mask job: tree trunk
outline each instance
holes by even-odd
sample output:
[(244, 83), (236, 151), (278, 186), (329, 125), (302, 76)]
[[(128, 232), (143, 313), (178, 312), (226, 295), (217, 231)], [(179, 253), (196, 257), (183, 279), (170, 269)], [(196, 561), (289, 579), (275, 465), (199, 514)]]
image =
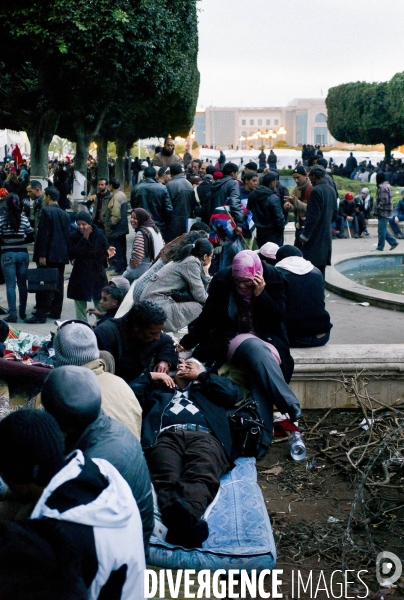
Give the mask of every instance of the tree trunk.
[(48, 178), (48, 148), (57, 128), (60, 116), (50, 110), (41, 117), (37, 119), (34, 123), (26, 126), (27, 134), (30, 142), (31, 152), (31, 179), (44, 180)]
[(74, 128), (76, 136), (76, 143), (75, 166), (75, 170), (79, 172), (86, 177), (87, 175), (87, 160), (89, 144), (89, 135), (85, 128), (84, 124), (80, 121), (74, 122)]
[(109, 180), (109, 174), (107, 154), (107, 146), (108, 140), (104, 137), (99, 136), (94, 139), (97, 144), (97, 176), (98, 180), (103, 179)]
[(127, 144), (125, 139), (121, 138), (117, 138), (116, 143), (116, 147), (117, 157), (115, 167), (115, 177), (120, 181), (121, 185), (121, 189), (124, 190), (125, 176), (125, 153)]
[(385, 142), (384, 144), (385, 148), (385, 155), (384, 159), (386, 163), (389, 163), (391, 159), (391, 153), (392, 147), (390, 143)]

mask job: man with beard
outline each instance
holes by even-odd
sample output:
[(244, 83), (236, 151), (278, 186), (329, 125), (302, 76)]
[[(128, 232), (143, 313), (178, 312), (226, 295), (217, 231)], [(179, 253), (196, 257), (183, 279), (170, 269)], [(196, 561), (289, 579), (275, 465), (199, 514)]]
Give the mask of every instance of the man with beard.
[(301, 249), (300, 236), (305, 224), (308, 198), (313, 187), (303, 166), (299, 165), (293, 171), (292, 175), (296, 184), (292, 191), (291, 195), (286, 198), (288, 202), (283, 206), (288, 209), (293, 208), (295, 215), (295, 239), (294, 246)]
[(157, 167), (165, 166), (169, 166), (173, 163), (180, 163), (181, 159), (179, 155), (175, 154), (175, 150), (174, 141), (170, 138), (165, 138), (164, 145), (162, 150), (153, 157), (152, 166)]
[(108, 181), (103, 178), (98, 181), (98, 190), (97, 194), (91, 197), (95, 202), (94, 209), (92, 215), (92, 219), (97, 227), (104, 231), (104, 220), (107, 209), (108, 204), (111, 194), (110, 190), (108, 188)]

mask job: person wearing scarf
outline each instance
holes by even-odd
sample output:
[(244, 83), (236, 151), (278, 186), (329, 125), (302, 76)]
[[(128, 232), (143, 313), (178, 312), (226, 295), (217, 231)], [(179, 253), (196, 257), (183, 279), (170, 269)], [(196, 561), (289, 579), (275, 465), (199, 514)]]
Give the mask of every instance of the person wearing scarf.
[(262, 416), (269, 431), (258, 458), (263, 458), (272, 440), (273, 420), (273, 404), (283, 413), (287, 413), (294, 423), (302, 414), (298, 400), (286, 382), (290, 380), (293, 370), (293, 360), (290, 355), (288, 343), (282, 321), (286, 313), (284, 281), (275, 267), (261, 262), (257, 254), (249, 249), (238, 253), (233, 259), (232, 266), (219, 272), (212, 280), (207, 301), (198, 319), (189, 326), (189, 333), (182, 338), (178, 350), (190, 349), (196, 346), (193, 356), (209, 364), (215, 363), (218, 367), (224, 362), (229, 362), (241, 370), (249, 379), (249, 388), (253, 399), (257, 401)]
[(122, 275), (131, 283), (145, 273), (150, 267), (164, 245), (164, 241), (158, 228), (148, 212), (141, 208), (136, 208), (131, 213), (130, 221), (133, 229), (135, 230), (135, 237), (133, 242), (129, 266)]
[(289, 206), (284, 206), (290, 209), (293, 207), (295, 214), (295, 228), (296, 228), (294, 245), (299, 248), (301, 248), (300, 236), (301, 232), (304, 227), (306, 219), (307, 202), (308, 202), (309, 195), (313, 187), (308, 177), (305, 168), (299, 164), (294, 170), (292, 174), (296, 184), (292, 191), (290, 196), (287, 198)]
[(330, 331), (333, 326), (330, 321), (330, 316), (325, 308), (324, 293), (324, 284), (321, 273), (311, 262), (304, 259), (300, 249), (290, 245), (284, 245), (276, 252), (276, 267), (287, 282), (286, 307), (286, 313), (284, 322), (286, 327), (290, 346), (298, 348), (323, 346), (330, 340)]

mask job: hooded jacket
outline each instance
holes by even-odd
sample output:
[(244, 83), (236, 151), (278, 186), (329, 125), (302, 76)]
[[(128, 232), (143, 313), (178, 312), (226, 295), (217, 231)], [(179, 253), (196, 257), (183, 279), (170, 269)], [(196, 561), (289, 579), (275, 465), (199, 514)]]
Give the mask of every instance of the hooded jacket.
[(227, 203), (229, 205), (230, 213), (234, 220), (237, 226), (241, 226), (243, 222), (243, 217), (242, 206), (240, 200), (240, 188), (238, 182), (230, 176), (226, 176), (212, 184), (211, 192), (211, 215), (217, 207), (223, 206)]
[(87, 571), (84, 577), (88, 586), (88, 600), (96, 600), (102, 595), (109, 598), (125, 600), (138, 600), (144, 596), (143, 583), (145, 563), (142, 539), (142, 526), (138, 508), (127, 483), (118, 472), (108, 461), (101, 459), (85, 459), (82, 452), (78, 450), (67, 465), (54, 476), (43, 492), (31, 515), (31, 519), (48, 519), (81, 525), (76, 531), (77, 552), (82, 556), (83, 570)]
[(247, 207), (253, 213), (253, 221), (257, 228), (265, 228), (269, 232), (277, 234), (282, 234), (285, 226), (285, 222), (280, 199), (271, 188), (264, 186), (259, 186), (248, 196)]

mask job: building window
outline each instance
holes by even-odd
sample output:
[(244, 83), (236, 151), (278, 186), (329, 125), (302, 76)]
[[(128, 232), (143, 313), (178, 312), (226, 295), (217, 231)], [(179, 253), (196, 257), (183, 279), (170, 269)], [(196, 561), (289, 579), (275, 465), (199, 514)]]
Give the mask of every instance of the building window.
[(320, 113), (316, 115), (315, 120), (316, 123), (326, 123), (326, 116), (322, 113)]
[(241, 123), (243, 127), (244, 126), (246, 125), (246, 119), (242, 119)]
[(270, 119), (266, 119), (266, 125), (269, 126), (271, 125), (271, 120)]
[(254, 119), (250, 119), (250, 126), (253, 126), (254, 124)]
[(241, 134), (241, 136), (246, 137), (248, 136), (246, 135), (248, 135), (246, 131), (242, 131)]
[(298, 145), (307, 144), (307, 113), (301, 113), (296, 115), (296, 142)]
[(327, 145), (328, 143), (328, 131), (326, 127), (315, 127), (314, 130), (314, 143), (316, 144), (323, 145)]
[(274, 120), (274, 125), (277, 126), (279, 125), (279, 120), (277, 119)]
[(258, 126), (262, 126), (263, 122), (262, 119), (258, 119)]

